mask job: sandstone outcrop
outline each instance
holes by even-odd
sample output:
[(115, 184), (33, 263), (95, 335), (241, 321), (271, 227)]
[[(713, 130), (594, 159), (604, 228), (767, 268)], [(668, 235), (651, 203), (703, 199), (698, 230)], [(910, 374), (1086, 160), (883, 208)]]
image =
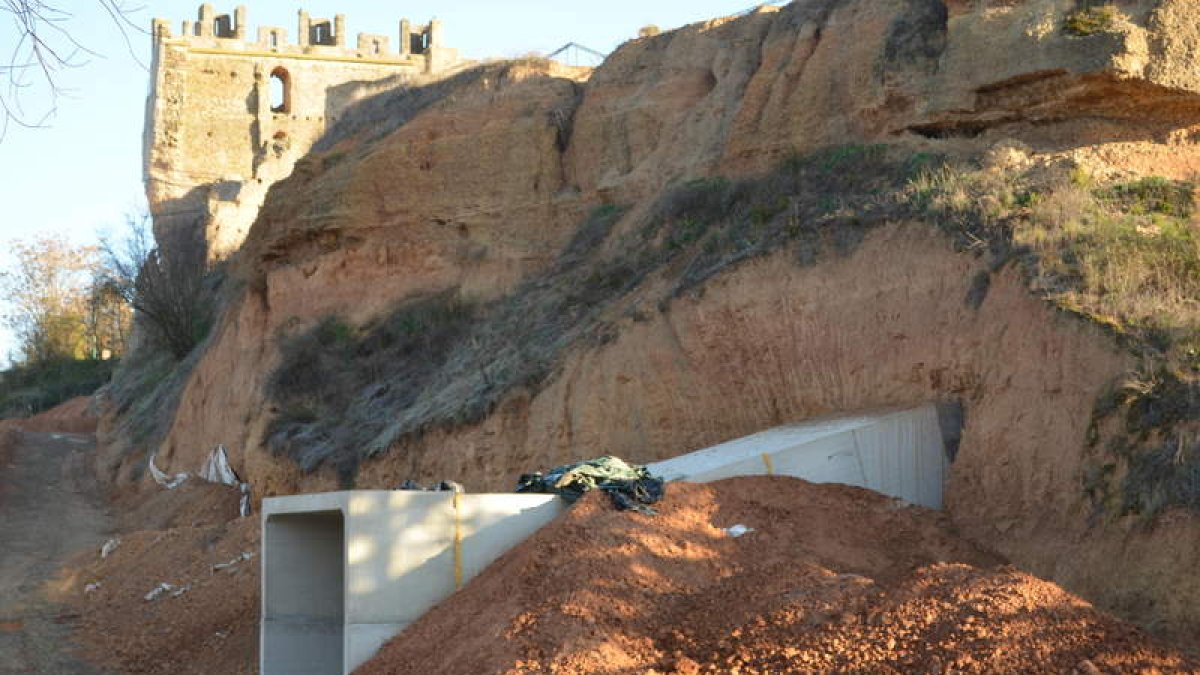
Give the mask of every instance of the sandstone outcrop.
[[(1076, 35), (1064, 28), (1077, 3), (1064, 0), (941, 2), (930, 0), (806, 0), (629, 42), (584, 81), (578, 72), (535, 61), (487, 65), (427, 87), (386, 93), (348, 114), (270, 195), (233, 264), (235, 292), (189, 381), (157, 461), (166, 471), (196, 466), (213, 446), (223, 442), (258, 496), (332, 487), (340, 478), (327, 468), (307, 473), (266, 449), (266, 432), (276, 414), (265, 386), (279, 359), (280, 340), (334, 313), (353, 325), (369, 322), (406, 300), (448, 290), (487, 303), (552, 265), (584, 216), (603, 203), (629, 207), (617, 231), (636, 230), (664, 189), (694, 178), (761, 173), (795, 153), (848, 143), (901, 142), (916, 152), (973, 153), (1014, 141), (1034, 155), (1070, 159), (1109, 173), (1185, 177), (1200, 167), (1200, 1), (1118, 2), (1113, 20), (1094, 34)], [(779, 424), (821, 414), (946, 399), (963, 402), (966, 422), (949, 489), (949, 513), (965, 534), (1099, 604), (1179, 636), (1200, 636), (1200, 585), (1191, 572), (1200, 557), (1200, 517), (1172, 511), (1152, 529), (1124, 521), (1096, 523), (1081, 487), (1089, 426), (1096, 399), (1134, 363), (1100, 330), (1059, 313), (1032, 295), (1014, 269), (997, 272), (981, 302), (965, 301), (987, 262), (959, 251), (927, 224), (905, 221), (874, 230), (851, 252), (802, 268), (783, 252), (731, 267), (702, 288), (647, 313), (634, 310), (662, 298), (663, 277), (650, 278), (607, 317), (616, 330), (606, 341), (575, 345), (540, 386), (514, 389), (484, 421), (408, 436), (358, 470), (357, 486), (382, 488), (404, 480), (454, 478), (474, 489), (505, 489), (521, 471), (609, 451), (646, 462)]]

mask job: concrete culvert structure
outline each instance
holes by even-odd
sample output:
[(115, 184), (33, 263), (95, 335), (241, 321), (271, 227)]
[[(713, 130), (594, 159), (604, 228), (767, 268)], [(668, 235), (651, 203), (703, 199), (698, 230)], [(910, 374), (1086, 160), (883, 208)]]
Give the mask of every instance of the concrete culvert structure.
[(792, 476), (816, 483), (838, 483), (866, 488), (916, 504), (937, 509), (942, 509), (944, 484), (954, 455), (961, 426), (961, 414), (954, 405), (927, 405), (915, 409), (811, 421), (776, 428), (647, 466), (653, 473), (669, 480), (704, 482), (739, 476), (772, 475)]
[[(263, 506), (263, 595), (261, 674), (347, 674), (370, 658), (386, 642), (485, 569), (490, 563), (556, 517), (564, 507), (555, 495), (473, 495), (395, 491), (355, 491), (265, 499)], [(651, 465), (651, 472), (670, 480), (706, 482), (737, 476), (774, 475), (795, 477), (818, 483), (843, 483), (870, 489), (920, 505), (941, 508), (943, 483), (952, 458), (957, 418), (930, 405), (915, 409), (808, 422), (774, 429)]]
[(262, 673), (341, 673), (344, 657), (345, 595), (345, 519), (341, 510), (305, 513), (269, 515), (264, 525), (263, 546), (264, 550), (263, 573)]
[(489, 565), (493, 560), (555, 517), (563, 509), (557, 497), (548, 495), (472, 495), (394, 491), (352, 491), (269, 498), (263, 504), (262, 606), (260, 664), (261, 675), (331, 675), (349, 673), (375, 653), (381, 645)]

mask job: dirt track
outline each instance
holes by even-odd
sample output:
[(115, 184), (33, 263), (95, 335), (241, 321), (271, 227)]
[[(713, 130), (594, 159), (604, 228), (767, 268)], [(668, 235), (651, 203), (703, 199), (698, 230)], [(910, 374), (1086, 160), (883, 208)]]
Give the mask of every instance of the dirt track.
[(104, 672), (81, 662), (71, 654), (70, 632), (76, 616), (65, 609), (59, 589), (68, 585), (54, 577), (65, 561), (76, 552), (102, 545), (113, 525), (107, 507), (90, 475), (88, 456), (95, 446), (92, 435), (52, 433), (21, 433), (5, 464), (0, 464), (0, 647), (0, 675), (23, 673), (52, 673), (64, 675), (92, 675)]

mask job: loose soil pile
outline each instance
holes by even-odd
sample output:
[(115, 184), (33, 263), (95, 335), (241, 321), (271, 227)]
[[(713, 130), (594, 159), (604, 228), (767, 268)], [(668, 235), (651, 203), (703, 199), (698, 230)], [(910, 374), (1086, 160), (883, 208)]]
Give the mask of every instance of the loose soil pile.
[[(237, 518), (238, 490), (192, 479), (171, 492), (152, 485), (144, 486), (146, 493), (121, 495), (117, 500), (122, 531), (119, 546), (105, 559), (96, 550), (82, 555), (72, 567), (74, 605), (81, 616), (77, 635), (89, 660), (120, 673), (181, 673), (237, 675), (256, 671), (259, 582), (259, 518)], [(163, 582), (172, 587), (149, 602), (145, 597)]]
[(92, 396), (81, 396), (67, 401), (51, 409), (28, 418), (11, 420), (24, 431), (39, 432), (82, 433), (95, 433), (98, 423), (98, 418), (91, 408)]
[[(365, 674), (557, 673), (561, 674), (636, 673), (929, 672), (1188, 672), (1200, 670), (1200, 664), (1050, 584), (1008, 567), (1000, 559), (957, 538), (945, 516), (856, 488), (812, 484), (789, 478), (739, 478), (706, 485), (672, 484), (657, 517), (614, 511), (604, 495), (590, 494), (566, 515), (506, 555), (466, 587), (386, 645), (380, 654), (357, 672)], [(738, 538), (721, 529), (741, 524), (754, 530)]]

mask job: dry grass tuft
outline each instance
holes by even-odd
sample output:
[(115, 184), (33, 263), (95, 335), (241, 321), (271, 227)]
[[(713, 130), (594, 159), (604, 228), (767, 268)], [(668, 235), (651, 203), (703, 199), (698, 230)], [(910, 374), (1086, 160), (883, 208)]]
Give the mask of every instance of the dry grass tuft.
[(910, 185), (911, 199), (967, 248), (994, 255), (998, 266), (1017, 259), (1028, 276), (1031, 289), (1061, 309), (1104, 328), (1141, 359), (1143, 366), (1096, 405), (1094, 430), (1110, 417), (1121, 416), (1120, 432), (1108, 442), (1108, 454), (1096, 453), (1085, 471), (1084, 488), (1100, 512), (1151, 517), (1172, 506), (1200, 510), (1200, 381), (1200, 225), (1195, 221), (1194, 184), (1152, 176), (1131, 182), (1101, 185), (1079, 168), (1020, 172), (988, 170), (966, 167), (941, 167), (921, 176)]
[(1118, 8), (1112, 4), (1103, 5), (1079, 9), (1067, 15), (1064, 24), (1064, 30), (1069, 34), (1080, 37), (1085, 37), (1109, 31), (1113, 26), (1117, 18)]

